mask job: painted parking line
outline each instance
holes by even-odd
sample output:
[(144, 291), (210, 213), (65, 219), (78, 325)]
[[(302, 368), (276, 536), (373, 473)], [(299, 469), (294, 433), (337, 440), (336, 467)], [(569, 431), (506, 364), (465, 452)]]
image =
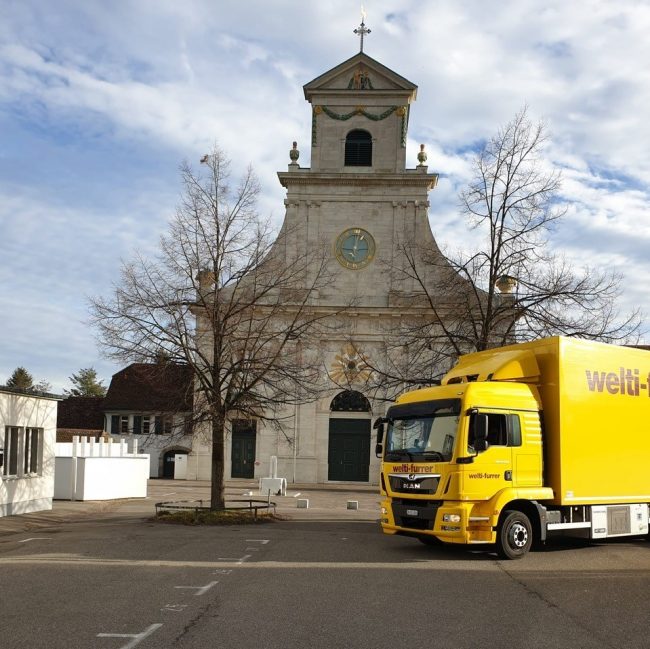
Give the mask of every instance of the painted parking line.
[(168, 604), (160, 610), (163, 612), (183, 612), (189, 606), (186, 604)]
[(97, 637), (114, 638), (131, 638), (131, 641), (119, 648), (122, 649), (132, 649), (138, 645), (143, 640), (150, 636), (158, 629), (163, 626), (162, 623), (157, 623), (151, 625), (141, 633), (137, 634), (107, 633), (103, 633), (97, 634)]
[(44, 540), (52, 540), (51, 537), (32, 537), (30, 538), (18, 541), (20, 543), (24, 543), (33, 541)]
[(175, 586), (176, 589), (183, 589), (196, 590), (195, 596), (202, 596), (218, 583), (218, 581), (213, 581), (206, 585), (201, 587), (197, 586)]

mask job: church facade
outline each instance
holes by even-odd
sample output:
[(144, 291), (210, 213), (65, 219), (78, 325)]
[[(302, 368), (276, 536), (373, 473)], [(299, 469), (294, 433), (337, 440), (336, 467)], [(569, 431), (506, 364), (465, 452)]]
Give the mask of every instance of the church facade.
[[(329, 265), (332, 281), (318, 293), (317, 307), (335, 313), (335, 325), (319, 343), (328, 387), (316, 401), (288, 407), (283, 434), (259, 421), (232, 420), (226, 443), (226, 478), (257, 478), (269, 476), (271, 457), (277, 457), (277, 475), (295, 483), (351, 482), (377, 484), (379, 474), (371, 423), (374, 418), (384, 414), (389, 404), (380, 390), (367, 393), (373, 367), (380, 365), (386, 354), (386, 337), (400, 320), (413, 315), (417, 285), (404, 274), (393, 272), (402, 264), (400, 244), (416, 242), (438, 252), (428, 219), (429, 193), (436, 185), (437, 175), (428, 171), (423, 145), (413, 168), (407, 168), (406, 147), (410, 109), (417, 96), (416, 85), (362, 52), (304, 85), (304, 94), (311, 107), (311, 167), (302, 167), (295, 143), (287, 170), (277, 175), (286, 192), (284, 230), (295, 233), (289, 245), (301, 253), (326, 240), (330, 253)], [(188, 478), (210, 479), (210, 448), (197, 438), (188, 461)]]

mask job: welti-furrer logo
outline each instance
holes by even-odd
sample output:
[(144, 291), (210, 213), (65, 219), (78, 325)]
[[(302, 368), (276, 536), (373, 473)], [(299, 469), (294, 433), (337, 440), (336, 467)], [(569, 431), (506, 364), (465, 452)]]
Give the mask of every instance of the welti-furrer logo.
[(642, 371), (638, 369), (631, 369), (620, 367), (618, 372), (609, 372), (594, 370), (586, 370), (586, 377), (588, 389), (593, 392), (603, 393), (605, 392), (614, 395), (643, 396), (641, 395), (650, 396), (650, 372)]
[(410, 464), (404, 463), (406, 464), (394, 465), (392, 467), (392, 471), (398, 473), (410, 474), (429, 473), (433, 470), (434, 466), (432, 465), (426, 465)]

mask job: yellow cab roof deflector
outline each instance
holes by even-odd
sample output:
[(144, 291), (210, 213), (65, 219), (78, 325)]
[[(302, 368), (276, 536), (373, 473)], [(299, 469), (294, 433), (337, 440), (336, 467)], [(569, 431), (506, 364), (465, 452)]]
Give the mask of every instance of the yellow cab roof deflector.
[(442, 384), (477, 381), (532, 381), (540, 376), (540, 371), (534, 352), (527, 350), (520, 350), (505, 351), (501, 349), (494, 349), (461, 356), (457, 365), (448, 372), (443, 379)]

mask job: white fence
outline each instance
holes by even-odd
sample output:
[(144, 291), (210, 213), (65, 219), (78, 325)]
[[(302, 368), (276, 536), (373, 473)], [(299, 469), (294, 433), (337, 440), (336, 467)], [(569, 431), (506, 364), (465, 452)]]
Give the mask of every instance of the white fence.
[(147, 480), (149, 476), (149, 455), (137, 453), (137, 439), (129, 446), (124, 438), (117, 442), (101, 440), (97, 442), (93, 439), (80, 441), (78, 437), (74, 437), (72, 443), (56, 443), (54, 498), (64, 500), (108, 500), (112, 499), (146, 497), (147, 493)]

